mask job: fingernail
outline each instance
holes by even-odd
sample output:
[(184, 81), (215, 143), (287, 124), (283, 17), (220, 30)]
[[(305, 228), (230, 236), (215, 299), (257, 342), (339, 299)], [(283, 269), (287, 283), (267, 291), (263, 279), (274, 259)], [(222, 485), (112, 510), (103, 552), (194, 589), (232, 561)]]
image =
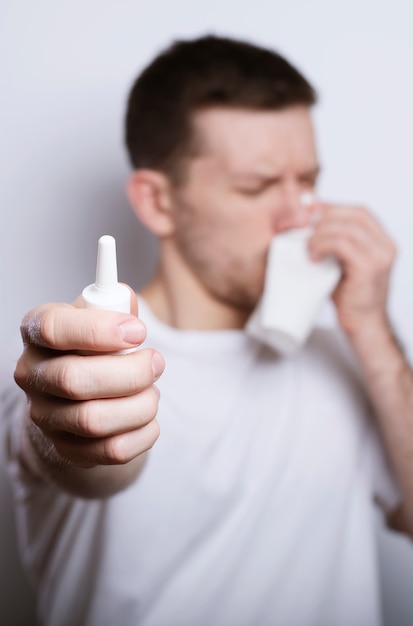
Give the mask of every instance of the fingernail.
[(130, 320), (122, 324), (119, 328), (121, 339), (125, 342), (136, 345), (141, 343), (145, 339), (146, 335), (146, 329), (143, 323), (140, 320), (136, 319), (134, 320)]
[(152, 367), (155, 378), (155, 380), (157, 380), (164, 370), (165, 364), (163, 357), (157, 352), (154, 352), (152, 358)]

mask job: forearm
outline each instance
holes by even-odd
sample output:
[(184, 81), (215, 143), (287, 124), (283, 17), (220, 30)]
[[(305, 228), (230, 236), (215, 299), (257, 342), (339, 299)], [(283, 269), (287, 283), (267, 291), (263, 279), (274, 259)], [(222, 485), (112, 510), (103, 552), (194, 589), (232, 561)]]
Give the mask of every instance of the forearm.
[(403, 504), (409, 527), (413, 533), (413, 372), (403, 353), (402, 349), (394, 335), (388, 320), (383, 319), (370, 324), (350, 335), (350, 340), (363, 371), (368, 392), (379, 423), (381, 432), (402, 492)]
[(83, 498), (103, 498), (108, 497), (124, 489), (136, 479), (143, 467), (147, 453), (143, 453), (127, 463), (120, 465), (103, 465), (86, 468), (78, 467), (61, 456), (52, 443), (37, 426), (33, 424), (29, 417), (25, 417), (21, 428), (19, 446), (19, 453), (20, 461), (29, 473), (42, 481), (54, 484), (70, 494)]

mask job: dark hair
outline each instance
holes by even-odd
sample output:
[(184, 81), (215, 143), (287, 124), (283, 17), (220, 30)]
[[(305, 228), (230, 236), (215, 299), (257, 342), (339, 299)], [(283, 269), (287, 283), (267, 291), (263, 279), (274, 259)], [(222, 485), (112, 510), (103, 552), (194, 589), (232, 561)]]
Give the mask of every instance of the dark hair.
[(193, 114), (200, 109), (212, 107), (229, 107), (257, 110), (281, 110), (294, 105), (313, 105), (317, 98), (315, 90), (296, 68), (276, 52), (244, 42), (213, 36), (206, 36), (195, 40), (176, 42), (155, 58), (134, 83), (129, 96), (126, 119), (126, 143), (132, 167), (157, 169), (167, 174), (176, 182), (182, 179), (183, 163), (196, 150), (191, 122)]

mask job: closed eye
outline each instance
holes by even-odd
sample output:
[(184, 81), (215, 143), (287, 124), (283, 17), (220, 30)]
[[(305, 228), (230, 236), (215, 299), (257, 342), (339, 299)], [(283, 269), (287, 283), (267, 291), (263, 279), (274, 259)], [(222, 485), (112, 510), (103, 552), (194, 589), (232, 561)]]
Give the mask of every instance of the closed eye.
[(237, 186), (237, 191), (247, 196), (257, 196), (264, 192), (271, 187), (276, 185), (280, 183), (281, 178), (275, 177), (264, 181), (258, 184), (241, 186)]
[(251, 196), (251, 197), (260, 195), (262, 193), (267, 189), (267, 186), (262, 186), (258, 188), (241, 188), (237, 190), (242, 194), (246, 196)]

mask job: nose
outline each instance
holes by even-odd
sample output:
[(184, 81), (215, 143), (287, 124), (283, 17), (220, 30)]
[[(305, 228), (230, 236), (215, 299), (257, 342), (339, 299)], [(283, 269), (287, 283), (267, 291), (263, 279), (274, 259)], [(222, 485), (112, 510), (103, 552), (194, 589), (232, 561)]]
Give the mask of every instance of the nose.
[(292, 183), (286, 183), (284, 187), (281, 207), (281, 211), (278, 213), (278, 217), (275, 230), (279, 231), (307, 226), (310, 221), (310, 207), (314, 201), (314, 197), (312, 191), (304, 191), (300, 185)]

